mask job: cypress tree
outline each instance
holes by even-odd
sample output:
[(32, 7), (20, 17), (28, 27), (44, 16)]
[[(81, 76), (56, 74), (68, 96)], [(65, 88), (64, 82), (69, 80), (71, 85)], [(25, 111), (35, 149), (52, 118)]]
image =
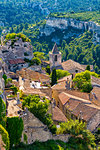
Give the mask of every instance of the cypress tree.
[(57, 78), (56, 71), (55, 67), (52, 72), (51, 80), (51, 84), (52, 86), (57, 83)]
[(89, 70), (90, 72), (90, 65), (87, 65), (86, 69), (84, 70)]

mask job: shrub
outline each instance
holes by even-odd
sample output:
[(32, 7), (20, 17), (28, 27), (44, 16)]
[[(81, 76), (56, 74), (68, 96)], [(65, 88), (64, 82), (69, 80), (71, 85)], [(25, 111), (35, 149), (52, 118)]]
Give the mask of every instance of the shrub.
[(6, 105), (4, 101), (3, 101), (1, 97), (0, 98), (0, 124), (4, 127), (6, 127)]
[(20, 141), (22, 134), (23, 129), (24, 127), (22, 118), (16, 117), (10, 117), (12, 118), (7, 118), (7, 130), (9, 134), (10, 142), (10, 144), (11, 148), (13, 144), (16, 145), (18, 145)]
[(8, 132), (6, 131), (2, 125), (0, 125), (0, 133), (2, 137), (2, 141), (4, 142), (5, 146), (3, 146), (7, 149), (5, 150), (9, 150), (9, 147), (10, 145)]
[(74, 79), (73, 80), (74, 84), (75, 82), (75, 87), (77, 87), (80, 91), (89, 93), (92, 89), (91, 78), (91, 72), (87, 70), (84, 72), (83, 72), (76, 74)]

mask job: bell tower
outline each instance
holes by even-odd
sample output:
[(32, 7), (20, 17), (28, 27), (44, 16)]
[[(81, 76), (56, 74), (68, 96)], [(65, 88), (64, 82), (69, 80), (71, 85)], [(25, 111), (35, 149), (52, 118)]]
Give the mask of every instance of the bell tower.
[(59, 68), (60, 67), (61, 69), (61, 60), (62, 56), (61, 58), (61, 53), (58, 49), (56, 43), (55, 44), (53, 48), (51, 53), (50, 51), (49, 53), (49, 57), (50, 67), (51, 69), (55, 68)]

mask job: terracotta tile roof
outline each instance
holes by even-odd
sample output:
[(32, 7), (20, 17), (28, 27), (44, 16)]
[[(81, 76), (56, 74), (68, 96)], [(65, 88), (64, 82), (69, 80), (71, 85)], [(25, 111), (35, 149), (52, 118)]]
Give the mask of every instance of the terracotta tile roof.
[(99, 85), (100, 85), (100, 78), (97, 78), (93, 76), (91, 76), (92, 83), (94, 83), (95, 85), (95, 83)]
[(18, 75), (25, 79), (30, 79), (28, 80), (35, 81), (44, 82), (48, 81), (49, 82), (50, 81), (50, 77), (48, 75), (37, 72), (34, 71), (30, 69), (24, 68), (22, 70), (18, 71), (17, 72)]
[(58, 83), (61, 82), (69, 80), (69, 82), (72, 78), (72, 75), (68, 75), (70, 76), (66, 76), (62, 78), (57, 81)]
[(69, 100), (65, 105), (65, 106), (68, 110), (72, 111), (81, 103), (83, 102), (75, 100), (74, 100), (70, 98)]
[(77, 68), (83, 71), (85, 71), (85, 70), (82, 66), (82, 65), (77, 62), (74, 61), (70, 59), (62, 63), (62, 66), (64, 70), (69, 70), (67, 71)]
[(8, 60), (9, 63), (13, 65), (14, 64), (22, 64), (26, 62), (22, 59), (15, 59), (13, 60)]
[(78, 117), (80, 114), (81, 111), (81, 116), (83, 120), (87, 121), (91, 118), (99, 111), (100, 111), (99, 109), (92, 105), (88, 105), (83, 103), (81, 103), (73, 110), (73, 114)]
[(27, 88), (22, 91), (27, 95), (31, 94), (32, 95), (38, 95), (43, 97), (47, 95), (46, 94), (42, 92), (40, 91), (42, 90), (30, 88)]
[(89, 98), (89, 94), (87, 93), (81, 92), (77, 90), (67, 90), (67, 88), (64, 92), (69, 94), (83, 99), (90, 100)]
[(63, 92), (59, 94), (59, 98), (62, 104), (65, 105), (70, 98), (69, 96), (68, 96)]
[(59, 89), (63, 90), (61, 89), (66, 89), (66, 82), (64, 80), (63, 82), (59, 82), (59, 83), (52, 86), (52, 89), (61, 90)]
[(91, 104), (92, 103), (88, 100), (83, 99), (75, 96), (73, 95), (68, 94), (68, 93), (63, 92), (59, 94), (59, 98), (63, 105), (67, 103), (69, 99), (70, 100), (71, 99), (79, 101), (87, 104)]
[(53, 121), (63, 122), (67, 122), (67, 118), (66, 117), (58, 107), (54, 107), (56, 108), (53, 108)]

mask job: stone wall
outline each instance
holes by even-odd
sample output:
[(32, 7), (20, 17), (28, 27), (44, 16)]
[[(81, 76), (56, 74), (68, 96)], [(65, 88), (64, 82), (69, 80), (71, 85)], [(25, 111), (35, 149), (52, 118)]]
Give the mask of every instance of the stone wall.
[(94, 131), (100, 124), (100, 110), (88, 121), (87, 125), (87, 129), (91, 130), (89, 131)]
[(46, 125), (45, 125), (37, 118), (31, 113), (28, 111), (27, 111), (20, 117), (22, 117), (24, 124), (24, 129), (21, 141), (24, 142), (24, 134), (26, 134), (28, 139), (26, 140), (28, 140), (28, 144), (30, 144), (36, 141), (37, 140), (41, 142), (44, 142), (48, 140), (61, 140), (65, 142), (67, 142), (69, 137), (71, 136), (69, 134), (63, 135), (53, 135), (48, 129)]

